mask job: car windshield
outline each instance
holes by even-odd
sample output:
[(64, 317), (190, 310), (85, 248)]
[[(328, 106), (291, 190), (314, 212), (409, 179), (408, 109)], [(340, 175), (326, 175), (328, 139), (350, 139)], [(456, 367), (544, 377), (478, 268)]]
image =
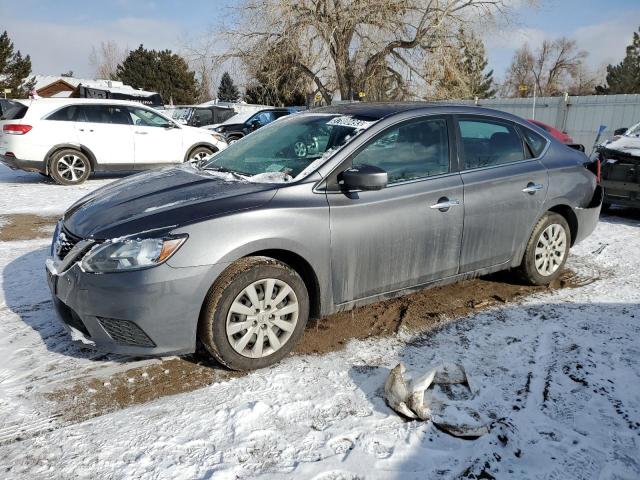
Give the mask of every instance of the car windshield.
[(204, 166), (204, 170), (213, 170), (233, 172), (248, 177), (252, 180), (283, 182), (294, 180), (305, 175), (325, 160), (332, 152), (346, 144), (373, 123), (370, 118), (362, 118), (332, 114), (299, 114), (284, 118), (256, 131), (217, 154)]
[(167, 109), (167, 114), (173, 119), (177, 121), (188, 121), (188, 116), (190, 112), (190, 107), (177, 107), (173, 108)]
[(627, 130), (624, 135), (627, 136), (639, 137), (640, 135), (640, 123), (638, 123)]

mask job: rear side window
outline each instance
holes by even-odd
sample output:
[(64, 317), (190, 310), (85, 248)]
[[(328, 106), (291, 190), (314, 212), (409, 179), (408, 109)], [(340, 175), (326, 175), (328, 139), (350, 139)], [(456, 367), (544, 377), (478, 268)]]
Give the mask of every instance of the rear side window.
[(58, 110), (50, 115), (46, 118), (47, 120), (60, 121), (76, 121), (78, 112), (78, 106), (69, 106)]
[(372, 165), (381, 168), (387, 172), (390, 184), (442, 174), (449, 172), (449, 149), (446, 119), (421, 119), (411, 121), (390, 129), (380, 135), (353, 158), (352, 165)]
[(526, 143), (530, 150), (533, 157), (536, 158), (540, 156), (544, 150), (547, 144), (547, 140), (545, 138), (529, 129), (522, 127), (521, 130), (524, 137)]
[(15, 102), (7, 100), (6, 102), (3, 102), (0, 118), (2, 120), (16, 120), (24, 118), (28, 108), (27, 106), (19, 102)]
[(120, 124), (131, 125), (131, 118), (125, 106), (101, 105), (82, 105), (77, 108), (79, 108), (77, 121), (81, 121), (93, 123), (114, 124)]
[(213, 123), (213, 114), (211, 110), (207, 109), (196, 109), (194, 113), (194, 123), (197, 125), (208, 125)]
[(525, 159), (523, 143), (513, 124), (481, 119), (460, 119), (459, 124), (465, 169), (473, 169), (521, 161)]

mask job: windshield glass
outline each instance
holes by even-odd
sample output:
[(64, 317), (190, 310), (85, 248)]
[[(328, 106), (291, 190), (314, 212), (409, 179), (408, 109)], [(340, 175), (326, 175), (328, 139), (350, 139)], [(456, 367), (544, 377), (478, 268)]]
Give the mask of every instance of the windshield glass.
[(625, 136), (632, 136), (636, 137), (640, 136), (640, 123), (637, 124), (631, 127), (625, 132)]
[(247, 120), (253, 116), (256, 112), (245, 112), (243, 113), (239, 113), (234, 115), (223, 122), (223, 126), (225, 124), (238, 124), (246, 122)]
[(303, 176), (324, 161), (330, 153), (343, 146), (372, 124), (372, 120), (334, 114), (301, 114), (286, 117), (256, 131), (217, 154), (203, 168), (207, 170), (219, 170), (235, 172), (256, 181), (262, 180), (287, 182)]
[(166, 113), (173, 119), (177, 121), (184, 120), (182, 121), (187, 121), (190, 112), (190, 108), (186, 107), (178, 107), (174, 108), (166, 109)]

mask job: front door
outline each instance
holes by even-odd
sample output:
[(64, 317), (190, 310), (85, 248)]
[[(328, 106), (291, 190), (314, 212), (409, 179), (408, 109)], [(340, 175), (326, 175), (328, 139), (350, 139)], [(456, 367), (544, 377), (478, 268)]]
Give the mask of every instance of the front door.
[(382, 190), (350, 192), (339, 191), (326, 193), (330, 207), (332, 285), (335, 302), (339, 304), (417, 285), (457, 273), (463, 226), (463, 193), (461, 176), (451, 170), (449, 124), (446, 117), (420, 117), (389, 128), (375, 138), (343, 165), (342, 171), (353, 165), (374, 165), (387, 171), (390, 185)]
[(509, 262), (528, 238), (545, 200), (548, 186), (548, 174), (543, 164), (536, 159), (527, 158), (527, 150), (514, 123), (477, 116), (458, 117), (465, 209), (464, 230), (460, 262), (461, 272), (468, 272)]
[(119, 165), (125, 168), (132, 168), (134, 163), (134, 142), (131, 121), (125, 106), (116, 105), (79, 105), (75, 124), (79, 143), (91, 151), (95, 157), (98, 165)]
[(148, 109), (140, 107), (128, 107), (132, 119), (135, 145), (135, 160), (136, 168), (143, 168), (158, 164), (180, 163), (184, 161), (184, 154), (182, 146), (183, 134), (181, 127)]

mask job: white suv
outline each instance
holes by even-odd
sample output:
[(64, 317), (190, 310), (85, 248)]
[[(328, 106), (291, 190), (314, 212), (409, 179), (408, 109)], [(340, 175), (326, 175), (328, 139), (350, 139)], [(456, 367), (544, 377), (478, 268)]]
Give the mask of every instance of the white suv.
[(191, 160), (198, 161), (228, 146), (222, 135), (205, 130), (181, 125), (152, 109), (135, 102), (111, 100), (46, 98), (42, 99), (12, 101), (12, 106), (0, 118), (0, 161), (11, 168), (37, 172), (51, 176), (58, 184), (69, 185), (78, 184), (86, 180), (92, 171), (119, 171), (142, 170)]

